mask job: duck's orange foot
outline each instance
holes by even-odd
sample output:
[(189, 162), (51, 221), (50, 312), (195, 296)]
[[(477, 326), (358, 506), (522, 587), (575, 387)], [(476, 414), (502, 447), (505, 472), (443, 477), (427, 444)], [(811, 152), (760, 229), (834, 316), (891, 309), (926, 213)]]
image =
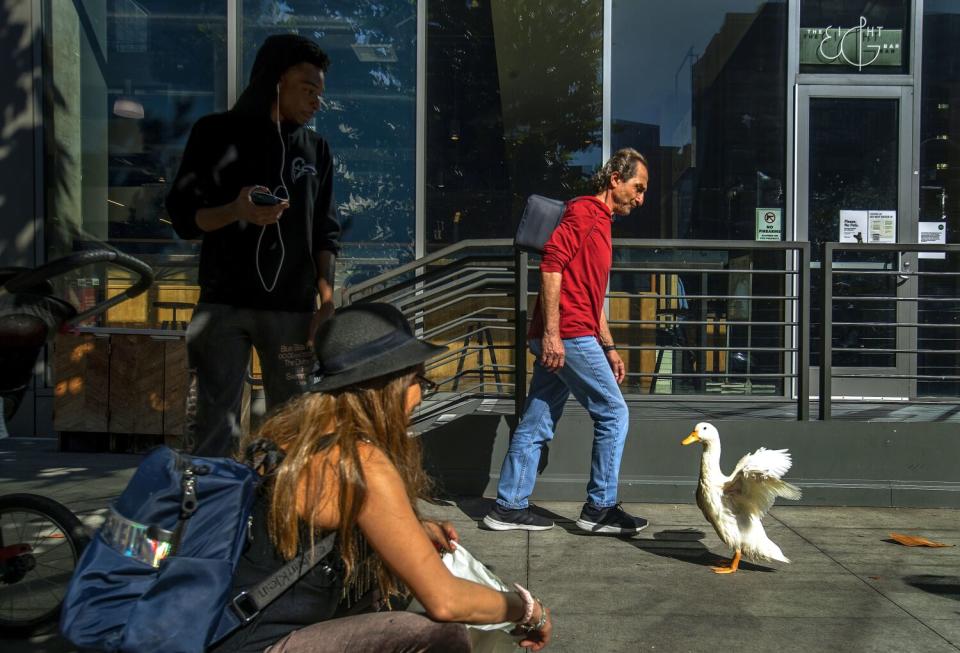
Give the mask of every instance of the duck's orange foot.
[(729, 566), (714, 566), (710, 568), (714, 573), (721, 574), (731, 574), (737, 571), (741, 557), (741, 553), (740, 550), (736, 550), (733, 559), (729, 561)]

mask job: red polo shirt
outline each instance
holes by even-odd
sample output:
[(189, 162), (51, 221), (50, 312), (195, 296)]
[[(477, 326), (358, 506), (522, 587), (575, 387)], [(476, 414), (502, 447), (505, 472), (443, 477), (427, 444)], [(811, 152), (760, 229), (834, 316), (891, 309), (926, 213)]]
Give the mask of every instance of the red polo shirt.
[[(544, 253), (540, 267), (541, 272), (560, 272), (562, 276), (559, 304), (560, 337), (564, 339), (599, 334), (599, 327), (612, 260), (612, 212), (608, 206), (593, 196), (582, 196), (569, 201), (560, 223), (544, 246)], [(532, 338), (543, 338), (544, 328), (541, 301), (538, 297), (528, 336)]]

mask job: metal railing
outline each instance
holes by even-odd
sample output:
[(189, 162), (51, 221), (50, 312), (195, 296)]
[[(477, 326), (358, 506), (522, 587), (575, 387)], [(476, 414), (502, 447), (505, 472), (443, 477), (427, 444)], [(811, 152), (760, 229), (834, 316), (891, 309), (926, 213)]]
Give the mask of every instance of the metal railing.
[[(617, 345), (627, 360), (630, 399), (672, 399), (673, 389), (684, 384), (692, 395), (737, 393), (750, 395), (750, 401), (796, 401), (797, 419), (809, 418), (809, 371), (805, 361), (809, 347), (809, 247), (807, 243), (615, 239), (615, 262), (611, 273), (610, 326), (621, 338)], [(342, 290), (342, 305), (363, 301), (387, 301), (397, 305), (417, 327), (420, 336), (450, 347), (450, 351), (428, 363), (428, 371), (441, 390), (426, 409), (432, 415), (470, 399), (513, 398), (516, 415), (523, 410), (528, 378), (527, 323), (539, 280), (529, 254), (513, 250), (511, 239), (462, 241), (365, 282)], [(650, 280), (679, 280), (684, 293)], [(754, 306), (765, 304), (767, 314), (754, 318)], [(732, 315), (730, 307), (747, 306), (745, 315)], [(746, 282), (745, 289), (733, 288), (733, 277)], [(764, 341), (762, 333), (776, 333), (771, 344)], [(669, 394), (655, 394), (662, 385), (670, 386)], [(685, 316), (673, 307), (687, 305)], [(743, 359), (743, 369), (736, 369), (736, 361)], [(738, 254), (732, 268), (730, 252)], [(773, 368), (756, 363), (774, 361)]]
[(509, 359), (513, 351), (515, 278), (513, 244), (511, 239), (462, 241), (341, 291), (341, 305), (370, 301), (389, 302), (398, 307), (416, 328), (418, 337), (449, 347), (448, 351), (426, 362), (427, 375), (438, 385), (439, 392), (426, 400), (414, 421), (424, 421), (471, 399), (513, 398), (515, 385), (515, 367)]
[[(913, 402), (956, 403), (960, 390), (960, 245), (885, 245), (823, 244), (821, 269), (811, 271), (810, 246), (804, 242), (781, 242), (616, 239), (607, 301), (609, 323), (628, 369), (624, 390), (631, 400), (686, 401), (717, 396), (724, 401), (795, 403), (797, 420), (810, 419), (810, 367), (819, 365), (819, 418), (830, 419), (837, 383), (870, 381), (911, 383), (900, 398)], [(450, 349), (427, 364), (428, 371), (441, 390), (426, 406), (425, 417), (472, 399), (513, 399), (516, 415), (522, 411), (530, 372), (527, 351), (528, 318), (538, 291), (538, 269), (529, 254), (514, 250), (510, 239), (462, 241), (341, 292), (343, 304), (377, 300), (395, 303), (416, 326), (419, 335)], [(944, 254), (944, 260), (910, 270), (899, 262), (905, 254)], [(852, 356), (886, 357), (886, 365), (846, 364)], [(850, 340), (851, 329), (874, 329), (873, 336)], [(822, 283), (815, 307), (811, 302), (812, 277)], [(899, 257), (897, 263), (878, 263), (881, 256)], [(949, 384), (938, 396), (928, 388)], [(906, 320), (902, 306), (916, 307)], [(819, 340), (811, 353), (811, 334)], [(879, 284), (885, 291), (864, 291)]]
[[(725, 400), (749, 396), (749, 401), (795, 401), (797, 420), (809, 420), (809, 367), (799, 361), (807, 361), (810, 339), (809, 243), (802, 242), (616, 239), (607, 302), (608, 322), (627, 369), (624, 391), (633, 400), (688, 400), (694, 396), (724, 395)], [(517, 378), (524, 378), (526, 374), (526, 302), (517, 302), (516, 344)], [(528, 274), (538, 268), (530, 265), (530, 255), (520, 252), (516, 268), (529, 273), (517, 277), (517, 297), (533, 298)], [(526, 383), (517, 387), (516, 408), (521, 411), (525, 397)], [(667, 394), (656, 394), (662, 383), (670, 388)], [(674, 392), (682, 385), (685, 393)], [(669, 368), (663, 364), (669, 355)]]
[[(899, 387), (899, 393), (912, 402), (957, 404), (960, 386), (960, 275), (960, 245), (852, 244), (830, 242), (822, 245), (819, 345), (819, 417), (823, 420), (831, 419), (836, 379), (844, 379), (881, 388)], [(942, 269), (921, 270), (916, 262), (904, 259), (905, 254), (923, 254), (940, 258), (942, 263), (929, 262), (925, 267)], [(937, 384), (953, 384), (953, 391), (936, 394), (919, 386), (931, 387)], [(842, 280), (861, 277), (859, 285)], [(841, 254), (847, 254), (845, 262), (834, 260)], [(836, 293), (843, 283), (847, 292)], [(895, 261), (878, 260), (893, 255)], [(839, 311), (837, 306), (841, 301), (844, 305)]]

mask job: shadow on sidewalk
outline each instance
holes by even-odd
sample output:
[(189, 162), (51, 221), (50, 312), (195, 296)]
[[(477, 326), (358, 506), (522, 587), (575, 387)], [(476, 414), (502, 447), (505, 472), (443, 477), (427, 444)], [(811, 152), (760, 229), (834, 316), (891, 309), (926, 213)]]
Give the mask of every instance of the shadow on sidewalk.
[(924, 574), (922, 575), (913, 575), (904, 577), (904, 581), (913, 587), (935, 595), (960, 601), (960, 576), (936, 575)]
[[(465, 415), (453, 421), (433, 428), (421, 435), (424, 469), (433, 480), (435, 495), (441, 498), (453, 499), (458, 496), (479, 496), (483, 494), (490, 480), (490, 461), (499, 426), (504, 416), (494, 414)], [(464, 433), (470, 433), (469, 439), (462, 437)]]
[[(495, 499), (476, 496), (474, 497), (459, 497), (454, 500), (458, 508), (472, 520), (479, 522), (491, 511), (495, 503)], [(570, 532), (583, 533), (576, 529), (571, 518), (551, 511), (531, 503), (531, 509), (534, 513), (552, 520), (560, 527)], [(486, 528), (481, 523), (480, 528)]]
[(40, 627), (32, 633), (19, 636), (8, 634), (0, 634), (0, 649), (7, 653), (76, 653), (76, 648), (58, 634), (56, 623), (52, 623)]
[[(700, 529), (671, 529), (654, 532), (652, 538), (623, 538), (636, 548), (655, 555), (702, 566), (715, 566), (719, 564), (729, 564), (729, 558), (725, 558), (710, 551), (701, 541), (706, 535)], [(748, 562), (742, 560), (738, 568), (742, 570), (764, 572), (774, 572), (772, 568)]]

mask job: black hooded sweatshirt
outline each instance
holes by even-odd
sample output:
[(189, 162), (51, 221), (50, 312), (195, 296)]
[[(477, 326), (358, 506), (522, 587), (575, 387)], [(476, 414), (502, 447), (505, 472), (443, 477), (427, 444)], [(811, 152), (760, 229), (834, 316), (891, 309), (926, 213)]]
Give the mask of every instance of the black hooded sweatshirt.
[[(192, 128), (176, 178), (165, 203), (176, 232), (183, 239), (203, 238), (199, 270), (200, 301), (253, 309), (308, 312), (316, 308), (317, 274), (315, 260), (321, 251), (338, 252), (340, 229), (333, 197), (333, 167), (329, 145), (312, 130), (294, 124), (282, 123), (280, 130), (270, 116), (280, 76), (290, 65), (279, 52), (252, 80), (231, 111), (202, 117)], [(276, 225), (261, 226), (241, 221), (204, 233), (195, 222), (197, 209), (223, 206), (233, 201), (244, 186), (261, 185), (282, 196), (281, 163), (290, 203)]]

